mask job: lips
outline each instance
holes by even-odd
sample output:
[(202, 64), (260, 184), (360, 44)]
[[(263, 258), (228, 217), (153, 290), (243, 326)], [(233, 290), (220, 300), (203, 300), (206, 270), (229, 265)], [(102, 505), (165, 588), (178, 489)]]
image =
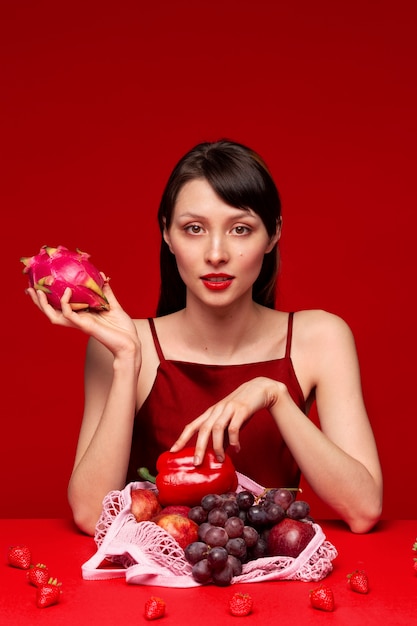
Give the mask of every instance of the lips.
[(231, 284), (234, 277), (226, 274), (220, 273), (212, 274), (208, 274), (200, 277), (203, 283), (209, 290), (218, 291), (227, 289)]

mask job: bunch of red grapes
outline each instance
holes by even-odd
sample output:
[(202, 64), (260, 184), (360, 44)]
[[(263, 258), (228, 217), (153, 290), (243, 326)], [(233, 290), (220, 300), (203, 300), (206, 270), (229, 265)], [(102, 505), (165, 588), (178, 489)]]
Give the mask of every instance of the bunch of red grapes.
[(295, 490), (283, 488), (273, 488), (265, 491), (261, 496), (257, 497), (249, 491), (245, 491), (222, 494), (210, 494), (203, 497), (199, 506), (192, 507), (187, 516), (199, 525), (198, 540), (185, 547), (185, 557), (192, 566), (192, 576), (199, 584), (212, 583), (221, 586), (231, 585), (232, 578), (241, 574), (243, 564), (249, 561), (270, 555), (268, 544), (268, 536), (272, 528), (285, 519), (290, 519), (306, 522), (311, 521), (309, 504), (305, 501), (295, 499)]

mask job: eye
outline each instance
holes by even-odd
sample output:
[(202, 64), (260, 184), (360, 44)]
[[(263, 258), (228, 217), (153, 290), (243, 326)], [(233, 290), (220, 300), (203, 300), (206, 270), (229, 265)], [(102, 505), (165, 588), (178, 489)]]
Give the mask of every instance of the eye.
[(249, 226), (240, 225), (236, 225), (232, 230), (236, 235), (245, 235), (251, 232), (251, 228), (247, 227)]
[(198, 224), (190, 224), (186, 226), (185, 226), (184, 230), (189, 233), (192, 234), (200, 234), (202, 231), (202, 227)]

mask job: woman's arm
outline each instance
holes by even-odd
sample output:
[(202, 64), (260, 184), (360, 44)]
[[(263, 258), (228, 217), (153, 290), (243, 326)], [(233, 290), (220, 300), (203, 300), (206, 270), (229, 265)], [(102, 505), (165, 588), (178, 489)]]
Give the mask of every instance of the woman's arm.
[(224, 434), (227, 429), (230, 444), (239, 448), (239, 431), (244, 422), (263, 407), (269, 409), (284, 439), (307, 481), (319, 496), (335, 510), (354, 532), (365, 532), (371, 529), (381, 515), (382, 497), (382, 476), (375, 443), (363, 401), (356, 351), (352, 335), (346, 324), (335, 316), (319, 312), (313, 320), (314, 326), (306, 325), (307, 331), (298, 326), (294, 350), (295, 370), (299, 361), (305, 387), (310, 391), (315, 389), (320, 423), (320, 429), (295, 405), (284, 384), (267, 378), (258, 378), (244, 384), (223, 400), (212, 407), (186, 427), (174, 446), (174, 450), (182, 448), (192, 435), (198, 431), (196, 447), (196, 464), (200, 462), (211, 436), (215, 450), (222, 459)]
[(124, 486), (130, 452), (133, 423), (135, 413), (139, 373), (141, 368), (141, 346), (135, 324), (120, 306), (108, 284), (104, 288), (111, 310), (98, 313), (72, 311), (69, 301), (71, 291), (67, 290), (61, 301), (62, 311), (55, 310), (47, 302), (45, 293), (28, 290), (32, 299), (53, 324), (77, 328), (90, 335), (85, 362), (85, 404), (73, 471), (68, 485), (68, 497), (76, 524), (86, 533), (93, 534), (101, 511), (103, 498), (110, 491)]
[[(382, 474), (375, 441), (363, 399), (359, 364), (353, 335), (349, 327), (341, 318), (322, 311), (311, 311), (305, 325), (306, 334), (300, 328), (301, 346), (296, 343), (293, 356), (296, 370), (301, 369), (301, 353), (308, 354), (306, 367), (313, 374), (310, 383), (315, 393), (321, 429), (311, 428), (311, 434), (307, 428), (301, 432), (303, 442), (296, 439), (285, 418), (280, 418), (280, 427), (284, 429), (287, 445), (295, 447), (300, 468), (315, 492), (339, 514), (355, 532), (365, 532), (373, 527), (381, 515), (383, 490)], [(294, 334), (298, 333), (295, 317)]]
[(80, 529), (89, 534), (94, 534), (95, 525), (101, 512), (103, 498), (109, 491), (124, 488), (130, 454), (139, 370), (135, 352), (113, 355), (97, 341), (89, 339), (85, 365), (85, 402), (83, 418), (79, 436), (74, 466), (68, 488), (68, 499), (73, 512), (74, 521)]

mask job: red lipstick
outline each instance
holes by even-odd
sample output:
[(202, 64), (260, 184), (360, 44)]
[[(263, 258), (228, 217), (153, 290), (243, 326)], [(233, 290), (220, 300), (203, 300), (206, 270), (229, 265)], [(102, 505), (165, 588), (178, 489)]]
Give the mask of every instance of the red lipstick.
[(234, 277), (227, 274), (221, 273), (211, 273), (200, 277), (203, 283), (208, 289), (215, 291), (225, 290), (230, 286), (232, 282)]

